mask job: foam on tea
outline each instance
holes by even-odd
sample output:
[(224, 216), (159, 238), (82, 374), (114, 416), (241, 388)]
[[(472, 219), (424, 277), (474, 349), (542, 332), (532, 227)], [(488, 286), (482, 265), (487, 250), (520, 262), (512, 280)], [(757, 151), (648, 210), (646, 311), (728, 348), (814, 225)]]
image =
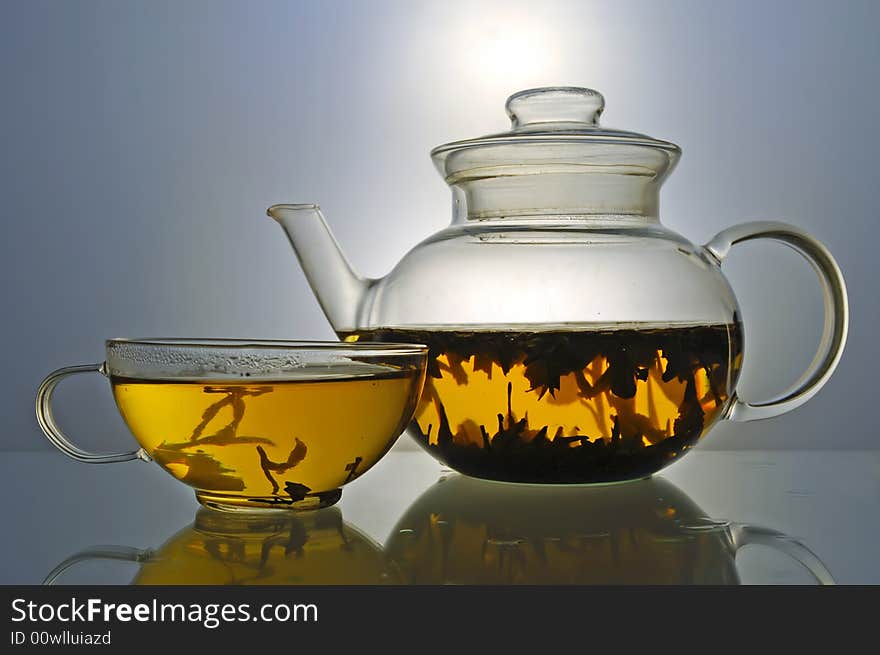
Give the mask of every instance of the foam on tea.
[(140, 379), (111, 377), (114, 396), (123, 418), (151, 457), (177, 478), (197, 489), (199, 500), (205, 504), (250, 506), (307, 504), (313, 490), (332, 490), (333, 498), (317, 498), (319, 504), (335, 503), (339, 487), (373, 465), (388, 449), (404, 427), (400, 417), (410, 417), (421, 375), (419, 370), (350, 362), (328, 367), (307, 367), (279, 378), (243, 378), (226, 381)]
[(726, 408), (738, 375), (741, 359), (741, 340), (739, 323), (721, 325), (611, 329), (519, 330), (461, 331), (379, 329), (344, 336), (351, 340), (414, 342), (430, 346), (427, 381), (410, 430), (428, 451), (460, 472), (478, 477), (521, 482), (609, 482), (647, 476), (671, 461), (694, 444)]

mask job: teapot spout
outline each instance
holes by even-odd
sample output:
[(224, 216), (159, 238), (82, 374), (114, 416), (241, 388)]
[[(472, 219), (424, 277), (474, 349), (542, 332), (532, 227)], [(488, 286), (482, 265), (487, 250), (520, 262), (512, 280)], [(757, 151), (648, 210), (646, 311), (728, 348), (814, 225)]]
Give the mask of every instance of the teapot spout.
[(373, 281), (360, 276), (354, 271), (331, 232), (318, 206), (314, 204), (282, 204), (269, 207), (267, 214), (278, 222), (286, 233), (309, 283), (333, 329), (339, 334), (354, 331), (357, 326), (357, 317), (363, 300)]

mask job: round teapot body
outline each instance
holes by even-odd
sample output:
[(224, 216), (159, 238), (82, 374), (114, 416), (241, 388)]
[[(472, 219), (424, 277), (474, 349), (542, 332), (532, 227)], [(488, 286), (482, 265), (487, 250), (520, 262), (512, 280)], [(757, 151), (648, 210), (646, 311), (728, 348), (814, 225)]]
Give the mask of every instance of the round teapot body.
[(539, 483), (603, 483), (647, 477), (683, 454), (724, 414), (732, 398), (742, 359), (742, 334), (735, 297), (717, 265), (703, 250), (651, 219), (619, 217), (543, 218), (468, 222), (451, 226), (413, 249), (386, 278), (376, 282), (361, 307), (357, 330), (339, 335), (344, 339), (424, 343), (431, 347), (428, 380), (409, 432), (435, 457), (464, 474), (498, 480)]
[[(439, 460), (470, 476), (531, 483), (607, 483), (648, 476), (682, 455), (721, 417), (741, 421), (769, 418), (797, 408), (822, 389), (840, 360), (848, 329), (848, 305), (843, 275), (826, 247), (798, 227), (779, 222), (748, 222), (721, 231), (700, 248), (659, 223), (659, 192), (682, 153), (677, 145), (638, 133), (599, 126), (605, 100), (597, 91), (575, 86), (523, 90), (507, 99), (511, 130), (434, 147), (431, 158), (452, 192), (452, 225), (417, 246), (382, 280), (368, 280), (354, 273), (315, 205), (277, 205), (268, 211), (284, 228), (333, 329), (343, 339), (425, 343), (431, 348), (428, 380), (410, 431)], [(734, 395), (742, 360), (743, 339), (736, 299), (719, 266), (734, 245), (764, 237), (798, 250), (819, 274), (826, 315), (818, 353), (795, 385), (771, 401), (747, 402)]]

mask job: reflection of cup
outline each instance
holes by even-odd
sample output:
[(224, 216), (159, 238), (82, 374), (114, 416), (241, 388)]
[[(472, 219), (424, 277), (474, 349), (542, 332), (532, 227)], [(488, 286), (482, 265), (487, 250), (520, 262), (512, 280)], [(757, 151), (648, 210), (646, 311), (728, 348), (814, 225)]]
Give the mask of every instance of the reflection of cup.
[(194, 522), (170, 538), (156, 550), (116, 546), (97, 546), (77, 553), (58, 565), (45, 579), (44, 584), (53, 584), (66, 571), (79, 562), (97, 559), (138, 562), (140, 567), (131, 584), (150, 585), (329, 585), (392, 584), (400, 581), (394, 566), (388, 565), (379, 546), (368, 537), (344, 521), (337, 507), (308, 513), (259, 515), (224, 512), (203, 508), (197, 512)]
[[(139, 340), (115, 339), (107, 341), (105, 363), (59, 369), (48, 376), (39, 387), (36, 416), (47, 437), (64, 453), (80, 462), (103, 463), (134, 459), (153, 460), (178, 479), (195, 488), (199, 502), (221, 509), (318, 508), (338, 501), (341, 486), (367, 471), (392, 445), (411, 418), (425, 378), (426, 349), (419, 345), (311, 343), (307, 342), (161, 339)], [(64, 376), (97, 371), (109, 378), (119, 411), (142, 448), (128, 453), (95, 455), (72, 444), (55, 423), (50, 404), (53, 389)]]
[(734, 555), (744, 545), (757, 543), (777, 548), (801, 562), (820, 583), (833, 583), (831, 576), (814, 554), (801, 544), (773, 530), (711, 520), (686, 494), (659, 476), (626, 484), (584, 488), (512, 485), (454, 475), (435, 484), (411, 505), (386, 543), (386, 555), (399, 566), (408, 584), (739, 584)]

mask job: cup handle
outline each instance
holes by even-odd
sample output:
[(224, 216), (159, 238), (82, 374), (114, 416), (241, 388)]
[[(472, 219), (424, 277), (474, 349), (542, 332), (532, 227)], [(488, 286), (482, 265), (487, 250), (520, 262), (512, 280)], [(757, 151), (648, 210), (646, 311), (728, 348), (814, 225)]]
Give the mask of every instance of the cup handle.
[(54, 585), (59, 577), (72, 567), (83, 561), (96, 559), (122, 561), (142, 563), (153, 557), (153, 551), (149, 549), (141, 549), (125, 546), (110, 545), (108, 546), (95, 546), (82, 551), (69, 557), (56, 566), (43, 580), (42, 585), (47, 586)]
[(708, 259), (719, 266), (735, 244), (759, 238), (767, 238), (781, 242), (797, 251), (810, 263), (818, 275), (822, 288), (824, 303), (824, 327), (818, 351), (806, 371), (792, 387), (777, 398), (757, 403), (744, 402), (735, 393), (725, 418), (740, 422), (773, 417), (795, 409), (810, 399), (824, 386), (838, 365), (847, 337), (849, 316), (847, 294), (844, 279), (836, 262), (826, 247), (806, 232), (794, 226), (785, 223), (760, 221), (740, 224), (722, 231), (702, 247)]
[(729, 524), (728, 529), (735, 553), (745, 546), (750, 545), (761, 545), (769, 547), (786, 554), (804, 567), (820, 585), (835, 585), (836, 583), (831, 574), (818, 557), (808, 548), (803, 544), (795, 539), (777, 531), (765, 528), (743, 524)]
[(41, 383), (37, 393), (36, 404), (36, 412), (37, 420), (44, 433), (51, 443), (68, 456), (77, 461), (96, 464), (118, 462), (138, 459), (149, 462), (151, 458), (142, 447), (130, 452), (111, 454), (99, 454), (91, 453), (80, 448), (71, 442), (60, 429), (55, 420), (51, 408), (51, 399), (55, 388), (62, 379), (68, 376), (81, 373), (99, 373), (106, 376), (105, 364), (101, 363), (61, 368), (49, 374)]

